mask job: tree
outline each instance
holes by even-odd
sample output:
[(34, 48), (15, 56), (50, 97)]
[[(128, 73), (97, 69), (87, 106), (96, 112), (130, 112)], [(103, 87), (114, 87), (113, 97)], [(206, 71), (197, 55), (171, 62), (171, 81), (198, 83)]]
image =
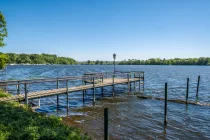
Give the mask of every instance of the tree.
[[(0, 47), (3, 47), (7, 45), (2, 41), (4, 41), (4, 37), (7, 37), (7, 35), (6, 22), (4, 17), (2, 13), (1, 12), (0, 10)], [(8, 60), (8, 57), (4, 54), (0, 54), (0, 69), (4, 68), (5, 67)]]
[(6, 45), (3, 41), (4, 37), (8, 37), (7, 36), (6, 22), (4, 16), (1, 12), (0, 10), (0, 47), (2, 47)]

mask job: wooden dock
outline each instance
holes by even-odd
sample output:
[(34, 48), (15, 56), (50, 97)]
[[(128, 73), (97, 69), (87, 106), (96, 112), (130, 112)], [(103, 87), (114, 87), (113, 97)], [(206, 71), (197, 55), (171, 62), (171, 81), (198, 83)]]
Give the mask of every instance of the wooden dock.
[[(28, 100), (31, 99), (39, 99), (39, 107), (40, 105), (40, 98), (57, 95), (57, 104), (59, 104), (59, 94), (66, 94), (67, 100), (67, 107), (69, 103), (69, 93), (81, 91), (83, 91), (83, 103), (85, 96), (86, 90), (91, 89), (93, 90), (93, 101), (95, 104), (95, 89), (97, 88), (101, 88), (102, 90), (102, 97), (103, 95), (103, 87), (110, 86), (112, 86), (113, 94), (114, 97), (115, 95), (115, 85), (122, 84), (126, 84), (128, 85), (128, 89), (130, 92), (131, 88), (131, 83), (139, 83), (139, 91), (142, 84), (144, 88), (144, 72), (138, 71), (133, 72), (129, 72), (103, 73), (87, 73), (82, 76), (76, 77), (53, 78), (49, 79), (39, 79), (15, 81), (16, 80), (8, 81), (2, 81), (0, 82), (0, 86), (16, 86), (17, 88), (17, 94), (9, 97), (6, 97), (0, 98), (0, 102), (5, 101), (19, 101), (17, 102), (25, 101), (25, 104), (28, 104)], [(56, 82), (57, 87), (55, 89), (39, 91), (38, 92), (28, 91), (27, 86), (30, 84), (42, 83), (44, 82)], [(82, 85), (71, 87), (69, 87), (69, 81), (71, 81), (72, 80), (81, 80)], [(66, 83), (66, 87), (64, 88), (59, 88), (59, 82), (61, 81), (65, 81)], [(20, 85), (23, 84), (24, 86), (24, 93), (20, 93)]]

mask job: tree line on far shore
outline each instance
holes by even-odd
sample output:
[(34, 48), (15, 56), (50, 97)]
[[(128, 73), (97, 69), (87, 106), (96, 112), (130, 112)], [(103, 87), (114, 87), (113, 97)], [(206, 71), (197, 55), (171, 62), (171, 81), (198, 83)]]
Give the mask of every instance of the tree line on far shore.
[(129, 59), (127, 60), (121, 61), (117, 64), (122, 65), (210, 65), (210, 58), (208, 57), (201, 57), (199, 58), (181, 58), (167, 59), (153, 58), (146, 60)]
[(66, 57), (60, 57), (56, 55), (52, 54), (43, 54), (45, 53), (39, 54), (21, 54), (9, 53), (4, 54), (6, 55), (8, 59), (7, 62), (9, 64), (64, 64), (66, 65), (77, 64), (77, 61), (72, 58)]

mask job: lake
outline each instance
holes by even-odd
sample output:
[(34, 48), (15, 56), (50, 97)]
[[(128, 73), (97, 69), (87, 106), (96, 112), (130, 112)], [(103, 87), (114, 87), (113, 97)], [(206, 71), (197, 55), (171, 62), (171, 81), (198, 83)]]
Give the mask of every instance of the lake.
[[(136, 97), (138, 94), (138, 85), (136, 91), (132, 88), (132, 93), (128, 95), (127, 86), (125, 85), (118, 85), (116, 88), (116, 97), (112, 97), (112, 87), (106, 87), (104, 93), (106, 98), (101, 98), (101, 89), (96, 89), (96, 103), (94, 107), (92, 104), (92, 91), (88, 89), (84, 105), (82, 101), (82, 92), (69, 93), (70, 102), (70, 108), (68, 112), (66, 110), (66, 95), (60, 95), (60, 104), (59, 111), (57, 111), (56, 96), (44, 98), (41, 99), (41, 106), (36, 112), (43, 112), (49, 115), (57, 115), (62, 117), (66, 124), (73, 125), (80, 127), (82, 131), (86, 132), (94, 138), (92, 139), (103, 139), (103, 108), (108, 106), (110, 120), (109, 125), (110, 139), (191, 139), (210, 139), (210, 107), (194, 105), (188, 105), (168, 102), (168, 124), (165, 130), (163, 126), (164, 116), (164, 102), (162, 101), (151, 99), (141, 99)], [(145, 85), (144, 94), (153, 96), (154, 97), (164, 97), (164, 86), (166, 81), (168, 84), (168, 98), (185, 100), (187, 78), (190, 78), (189, 101), (196, 101), (196, 90), (198, 75), (202, 76), (201, 77), (198, 102), (210, 103), (210, 66), (142, 66), (127, 65), (123, 66), (117, 65), (115, 70), (126, 71), (145, 71)], [(70, 66), (62, 65), (48, 65), (44, 66), (40, 65), (32, 65), (28, 66), (22, 65), (15, 65), (13, 66), (8, 66), (6, 74), (1, 74), (1, 80), (44, 78), (72, 76), (79, 76), (86, 72), (99, 72), (112, 71), (114, 66), (108, 65), (74, 65)], [(29, 85), (29, 91), (38, 91), (56, 88), (56, 83), (44, 83)], [(70, 81), (69, 86), (81, 85), (81, 81)], [(16, 87), (9, 87), (10, 92), (16, 94)], [(60, 82), (60, 87), (65, 87), (65, 83)], [(34, 104), (38, 101), (34, 99)]]

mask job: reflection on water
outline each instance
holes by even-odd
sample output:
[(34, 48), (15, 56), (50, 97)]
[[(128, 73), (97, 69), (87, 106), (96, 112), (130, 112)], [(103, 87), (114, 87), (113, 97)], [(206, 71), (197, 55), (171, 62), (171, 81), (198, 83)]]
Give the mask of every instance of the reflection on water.
[[(92, 90), (88, 90), (85, 96), (85, 104), (83, 104), (82, 97), (82, 92), (69, 93), (70, 107), (67, 113), (66, 109), (66, 95), (60, 95), (59, 105), (59, 109), (57, 112), (57, 103), (56, 96), (41, 99), (41, 108), (36, 111), (61, 116), (66, 124), (78, 126), (85, 132), (86, 132), (94, 138), (92, 139), (103, 139), (103, 108), (108, 107), (109, 109), (109, 125), (110, 139), (210, 139), (210, 107), (202, 106), (180, 104), (169, 102), (168, 105), (168, 124), (165, 130), (163, 125), (164, 115), (164, 103), (165, 102), (151, 99), (140, 99), (133, 95), (134, 91), (129, 95), (127, 93), (127, 85), (120, 85), (116, 87), (116, 97), (112, 97), (112, 87), (106, 87), (104, 91), (105, 98), (102, 98), (100, 89), (96, 89), (96, 98), (97, 98), (95, 106), (92, 105)], [(190, 87), (189, 98), (192, 102), (196, 100), (195, 95), (196, 92), (197, 76), (201, 74), (201, 78), (199, 94), (199, 101), (209, 103), (210, 101), (210, 67), (194, 66), (117, 66), (117, 69), (126, 71), (131, 70), (139, 71), (140, 70), (145, 71), (145, 90), (144, 94), (156, 97), (164, 97), (164, 83), (168, 82), (168, 99), (185, 99), (186, 89), (186, 80), (188, 76), (190, 79)], [(2, 76), (1, 79), (26, 79), (42, 77), (57, 77), (79, 75), (89, 71), (96, 72), (110, 71), (114, 68), (111, 66), (9, 66), (7, 74)], [(29, 85), (30, 91), (37, 91), (45, 89), (52, 89), (56, 87), (56, 83), (46, 83), (42, 84)], [(73, 81), (69, 83), (69, 87), (81, 84), (81, 81)], [(60, 82), (60, 87), (64, 87), (65, 83)], [(14, 87), (10, 87), (10, 89), (14, 89)], [(34, 103), (38, 102), (34, 99)]]

